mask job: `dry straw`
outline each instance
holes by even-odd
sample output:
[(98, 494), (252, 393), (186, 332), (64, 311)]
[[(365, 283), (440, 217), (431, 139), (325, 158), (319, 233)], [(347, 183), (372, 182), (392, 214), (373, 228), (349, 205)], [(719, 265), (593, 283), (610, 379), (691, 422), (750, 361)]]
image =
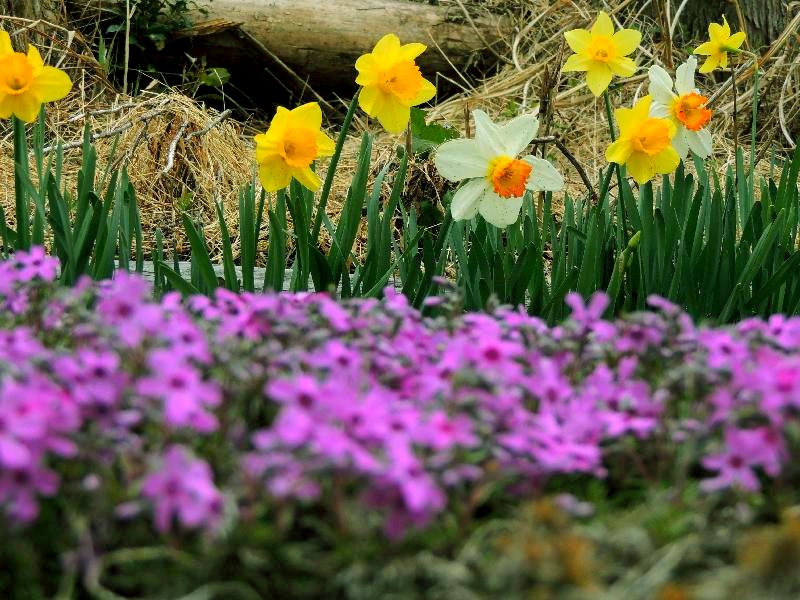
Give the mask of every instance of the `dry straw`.
[[(127, 166), (141, 208), (146, 247), (152, 247), (155, 229), (160, 228), (169, 244), (186, 251), (179, 216), (184, 209), (205, 226), (205, 234), (215, 254), (220, 246), (214, 203), (220, 201), (235, 237), (239, 192), (253, 177), (253, 147), (250, 134), (242, 125), (177, 92), (144, 94), (136, 98), (122, 97), (112, 89), (87, 45), (78, 34), (43, 22), (2, 16), (0, 26), (13, 33), (20, 47), (28, 40), (40, 47), (47, 62), (66, 68), (77, 85), (68, 99), (48, 107), (49, 138), (61, 140), (66, 148), (65, 173), (69, 188), (74, 186), (81, 157), (78, 147), (85, 122), (95, 135), (101, 165)], [(494, 0), (490, 3), (471, 4), (450, 0), (454, 11), (501, 11), (507, 13), (513, 30), (504, 31), (492, 52), (498, 56), (497, 71), (478, 81), (461, 72), (438, 80), (461, 91), (432, 107), (429, 118), (469, 131), (466, 117), (472, 108), (481, 107), (497, 119), (524, 111), (539, 111), (544, 135), (558, 136), (593, 178), (605, 164), (603, 157), (608, 135), (602, 106), (588, 91), (581, 79), (558, 75), (565, 54), (563, 32), (590, 24), (597, 10), (587, 0)], [(800, 118), (800, 8), (792, 5), (786, 31), (762, 54), (759, 129), (763, 147), (787, 148), (797, 140)], [(679, 48), (670, 40), (649, 37), (660, 28), (630, 0), (604, 6), (619, 26), (634, 27), (646, 33), (639, 54), (640, 65), (684, 60), (688, 48)], [(733, 161), (732, 120), (733, 96), (722, 80), (700, 79), (705, 90), (719, 89), (714, 100), (715, 167), (723, 172)], [(327, 209), (335, 222), (355, 167), (360, 130), (378, 127), (361, 118), (345, 148)], [(406, 199), (440, 202), (444, 185), (427, 162), (418, 161), (412, 166)], [(0, 130), (0, 201), (8, 215), (13, 205), (13, 176), (10, 131), (5, 123)], [(742, 144), (746, 144), (752, 95), (752, 70), (745, 65), (738, 77), (739, 132)], [(614, 97), (616, 105), (628, 104), (648, 89), (645, 69), (621, 83)], [(374, 146), (374, 172), (395, 158), (395, 147), (402, 139), (378, 133)], [(585, 194), (585, 188), (577, 172), (551, 144), (544, 149), (566, 176), (571, 194)], [(435, 39), (428, 39), (429, 51), (438, 52)], [(356, 249), (363, 248), (364, 227)]]

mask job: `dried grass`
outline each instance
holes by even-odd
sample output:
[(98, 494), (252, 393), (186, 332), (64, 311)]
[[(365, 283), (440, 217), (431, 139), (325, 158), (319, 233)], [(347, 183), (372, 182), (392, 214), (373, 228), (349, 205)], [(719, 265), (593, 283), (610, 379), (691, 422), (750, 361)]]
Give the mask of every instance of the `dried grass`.
[[(185, 250), (179, 215), (184, 209), (205, 226), (205, 234), (215, 255), (221, 247), (214, 202), (220, 202), (235, 237), (239, 191), (253, 178), (253, 143), (243, 126), (178, 93), (145, 94), (134, 99), (119, 97), (106, 81), (101, 68), (80, 36), (49, 24), (2, 16), (0, 26), (15, 33), (19, 43), (29, 40), (41, 48), (47, 61), (67, 69), (77, 84), (69, 98), (48, 108), (49, 137), (71, 144), (80, 140), (85, 122), (96, 134), (119, 133), (96, 140), (101, 169), (110, 161), (114, 167), (127, 166), (141, 208), (146, 248), (152, 248), (155, 230), (160, 227), (169, 245)], [(495, 117), (539, 109), (543, 83), (556, 75), (565, 54), (562, 41), (565, 30), (590, 24), (595, 10), (587, 0), (492, 0), (492, 4), (449, 2), (470, 11), (501, 10), (513, 19), (514, 29), (501, 36), (506, 46), (494, 48), (503, 58), (496, 74), (476, 83), (463, 74), (450, 79), (462, 92), (435, 104), (428, 113), (432, 120), (449, 123), (464, 131), (467, 112), (479, 106)], [(800, 128), (800, 41), (797, 34), (800, 11), (783, 36), (766, 52), (762, 68), (762, 100), (759, 112), (759, 138), (764, 147), (786, 148)], [(593, 178), (605, 164), (603, 157), (608, 138), (603, 106), (587, 90), (581, 78), (565, 75), (552, 86), (552, 118), (548, 133), (560, 136)], [(334, 222), (341, 209), (355, 166), (361, 130), (375, 130), (373, 174), (389, 161), (401, 139), (378, 132), (378, 128), (361, 117), (346, 143), (327, 209)], [(663, 62), (668, 42), (651, 39), (656, 24), (631, 9), (631, 0), (621, 0), (605, 7), (618, 24), (640, 29), (646, 34), (638, 58), (643, 64)], [(714, 99), (715, 168), (723, 172), (733, 162), (732, 119), (732, 96), (729, 89)], [(13, 212), (13, 168), (9, 127), (3, 123), (0, 132), (0, 202), (8, 215)], [(439, 199), (444, 187), (427, 162), (413, 165), (408, 186), (412, 196)], [(748, 144), (752, 72), (739, 75), (738, 119), (740, 144)], [(615, 105), (627, 104), (647, 90), (645, 71), (623, 81), (615, 95)], [(583, 195), (586, 191), (577, 173), (553, 146), (546, 150), (567, 178), (570, 194)], [(64, 170), (68, 186), (74, 188), (81, 157), (79, 149), (66, 150)], [(676, 64), (685, 57), (687, 48), (669, 47)], [(700, 82), (705, 89), (721, 88), (705, 77)], [(363, 248), (365, 231), (362, 227), (356, 251)], [(435, 52), (434, 39), (427, 42)]]

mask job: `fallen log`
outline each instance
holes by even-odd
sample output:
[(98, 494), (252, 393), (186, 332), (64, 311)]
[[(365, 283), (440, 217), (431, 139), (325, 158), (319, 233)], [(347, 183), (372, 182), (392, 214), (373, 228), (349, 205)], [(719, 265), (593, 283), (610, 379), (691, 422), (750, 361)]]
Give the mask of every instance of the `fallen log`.
[[(490, 46), (499, 43), (505, 24), (503, 18), (479, 11), (466, 17), (462, 3), (432, 4), (399, 0), (234, 0), (212, 0), (202, 4), (206, 12), (191, 15), (199, 28), (197, 43), (212, 63), (219, 64), (226, 57), (238, 60), (254, 60), (254, 55), (246, 47), (244, 52), (231, 46), (230, 34), (216, 39), (204, 30), (203, 20), (234, 23), (313, 86), (330, 87), (351, 83), (355, 77), (354, 62), (358, 56), (370, 50), (377, 40), (386, 33), (396, 33), (403, 43), (417, 41), (427, 44), (430, 48), (419, 60), (422, 69), (429, 77), (439, 72), (452, 74), (454, 69), (464, 69)], [(72, 4), (82, 12), (107, 8), (112, 5), (112, 0), (73, 0)], [(184, 37), (193, 35), (191, 30), (180, 34)]]

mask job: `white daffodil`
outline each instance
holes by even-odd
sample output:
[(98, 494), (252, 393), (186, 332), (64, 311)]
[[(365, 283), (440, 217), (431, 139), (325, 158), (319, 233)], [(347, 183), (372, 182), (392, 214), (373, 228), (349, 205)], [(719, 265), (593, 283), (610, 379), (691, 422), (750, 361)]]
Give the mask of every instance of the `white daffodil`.
[(681, 157), (685, 159), (690, 149), (701, 158), (706, 158), (712, 154), (712, 135), (706, 128), (713, 112), (705, 106), (709, 99), (701, 94), (695, 86), (694, 76), (697, 66), (697, 59), (692, 55), (687, 62), (677, 67), (675, 83), (662, 67), (654, 65), (649, 70), (649, 93), (653, 99), (650, 112), (651, 116), (671, 119), (678, 129), (673, 141), (673, 146)]
[(452, 140), (441, 145), (436, 152), (435, 164), (442, 177), (453, 182), (466, 181), (452, 198), (451, 213), (455, 220), (469, 220), (479, 212), (486, 221), (498, 227), (506, 227), (518, 219), (526, 190), (539, 191), (560, 191), (564, 185), (564, 179), (549, 161), (529, 155), (518, 158), (537, 134), (539, 124), (537, 118), (531, 115), (520, 116), (503, 125), (496, 125), (481, 109), (472, 112), (475, 123), (475, 138)]

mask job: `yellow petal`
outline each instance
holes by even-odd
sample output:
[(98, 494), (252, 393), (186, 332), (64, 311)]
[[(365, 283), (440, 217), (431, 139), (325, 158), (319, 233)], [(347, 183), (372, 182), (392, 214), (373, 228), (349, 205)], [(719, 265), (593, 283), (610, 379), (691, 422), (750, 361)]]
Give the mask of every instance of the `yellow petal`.
[(321, 185), (321, 178), (309, 167), (301, 169), (293, 169), (292, 176), (300, 182), (303, 186), (312, 191), (317, 191)]
[(259, 134), (254, 136), (254, 140), (256, 144), (256, 161), (259, 165), (278, 156), (277, 144), (277, 140), (265, 134)]
[(616, 163), (621, 165), (626, 163), (632, 152), (632, 147), (629, 141), (625, 139), (620, 139), (610, 144), (606, 150), (606, 160), (609, 162)]
[(38, 50), (35, 46), (29, 45), (28, 48), (27, 57), (28, 61), (34, 69), (34, 73), (38, 72), (45, 65)]
[(638, 101), (633, 107), (633, 112), (638, 120), (643, 121), (647, 119), (649, 115), (650, 109), (652, 102), (652, 98), (650, 95), (646, 95), (641, 98)]
[(25, 93), (18, 95), (4, 95), (0, 96), (0, 117), (7, 118), (13, 114), (22, 120), (29, 123), (36, 120), (40, 110), (41, 104), (35, 95), (30, 93)]
[(281, 158), (277, 157), (259, 165), (258, 176), (262, 185), (267, 192), (275, 192), (283, 189), (287, 187), (291, 180), (291, 170)]
[(290, 113), (291, 121), (294, 125), (304, 127), (313, 130), (319, 130), (322, 124), (322, 114), (320, 106), (317, 102), (310, 102), (293, 109)]
[(589, 70), (594, 62), (586, 56), (581, 54), (571, 54), (562, 69), (563, 72), (584, 72)]
[(608, 87), (612, 79), (612, 73), (609, 67), (604, 63), (593, 62), (593, 64), (587, 72), (587, 85), (592, 93), (598, 98)]
[(72, 88), (72, 83), (68, 75), (63, 70), (48, 66), (44, 66), (34, 81), (31, 89), (38, 97), (41, 102), (50, 102), (62, 99), (67, 96)]
[(320, 131), (317, 135), (317, 156), (331, 156), (335, 151), (335, 144), (334, 140), (324, 133)]
[(591, 41), (591, 33), (585, 29), (576, 29), (565, 32), (564, 35), (567, 43), (573, 52), (578, 53), (582, 53), (587, 48)]
[(641, 42), (642, 35), (639, 31), (631, 29), (622, 29), (613, 35), (612, 40), (616, 48), (619, 55), (625, 56), (634, 52)]
[(728, 67), (728, 54), (725, 52), (721, 52), (719, 58), (719, 64), (720, 68), (725, 69)]
[(376, 71), (375, 60), (372, 54), (366, 54), (361, 56), (356, 60), (355, 67), (358, 72), (356, 80), (357, 85), (364, 86), (373, 84), (376, 80)]
[(267, 136), (273, 137), (280, 137), (291, 119), (289, 110), (282, 106), (277, 106), (276, 113), (272, 120), (266, 133)]
[(719, 66), (720, 58), (720, 54), (715, 54), (708, 56), (703, 65), (699, 69), (699, 73), (711, 73)]
[(372, 53), (377, 60), (384, 60), (390, 57), (395, 57), (400, 50), (401, 45), (398, 36), (392, 33), (389, 33), (384, 36), (378, 41), (373, 50)]
[(397, 134), (404, 131), (410, 119), (410, 108), (393, 98), (387, 98), (380, 110), (375, 115), (385, 130), (390, 133)]
[(731, 36), (725, 43), (725, 47), (732, 50), (739, 49), (742, 45), (746, 38), (745, 32), (737, 32)]
[(11, 43), (10, 35), (5, 30), (0, 30), (0, 56), (3, 56), (15, 52)]
[(606, 12), (600, 11), (596, 20), (591, 29), (592, 36), (602, 36), (611, 37), (614, 33), (614, 26), (612, 21)]
[(620, 137), (626, 137), (628, 133), (636, 130), (644, 120), (636, 110), (629, 108), (620, 108), (613, 111), (620, 131)]
[(613, 74), (619, 77), (629, 77), (634, 74), (637, 68), (636, 63), (631, 58), (622, 56), (624, 57), (618, 57), (611, 60), (607, 63)]
[(703, 43), (694, 50), (694, 54), (701, 55), (711, 55), (719, 51), (719, 44), (712, 41)]
[(674, 172), (677, 168), (680, 162), (680, 157), (673, 146), (669, 146), (661, 152), (651, 158), (652, 165), (655, 173), (662, 174), (669, 174)]
[(428, 49), (426, 45), (419, 43), (409, 43), (401, 46), (399, 49), (398, 60), (415, 60), (420, 55)]
[(412, 106), (413, 106), (427, 102), (436, 96), (437, 91), (435, 85), (426, 79), (422, 79), (423, 83), (421, 88), (417, 95), (412, 102)]
[(362, 89), (359, 95), (359, 105), (364, 112), (370, 116), (376, 116), (377, 114), (382, 108), (386, 100), (385, 94), (376, 86), (370, 86)]
[(708, 28), (710, 40), (721, 43), (728, 39), (731, 34), (730, 28), (725, 17), (723, 15), (723, 24), (714, 23), (710, 23)]
[(641, 185), (652, 179), (655, 173), (651, 158), (646, 153), (640, 152), (634, 152), (629, 157), (626, 163), (626, 168), (635, 181)]

